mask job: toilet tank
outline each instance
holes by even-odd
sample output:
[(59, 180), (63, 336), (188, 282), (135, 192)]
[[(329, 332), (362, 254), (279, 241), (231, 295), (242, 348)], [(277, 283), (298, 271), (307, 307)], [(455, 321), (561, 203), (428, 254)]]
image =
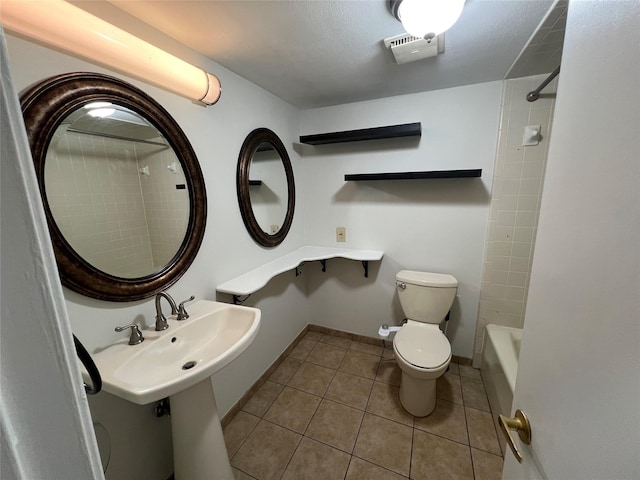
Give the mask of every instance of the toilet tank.
[(397, 273), (396, 282), (398, 294), (404, 314), (408, 319), (426, 323), (438, 324), (442, 322), (452, 305), (456, 295), (458, 283), (457, 279), (451, 275), (444, 274), (404, 270)]

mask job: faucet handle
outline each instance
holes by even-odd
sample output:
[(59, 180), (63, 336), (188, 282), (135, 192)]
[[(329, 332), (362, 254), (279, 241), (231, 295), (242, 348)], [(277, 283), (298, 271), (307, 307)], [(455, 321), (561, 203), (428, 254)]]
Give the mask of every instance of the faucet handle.
[(181, 302), (178, 307), (178, 310), (176, 319), (179, 320), (184, 320), (189, 318), (189, 315), (184, 306), (185, 303), (192, 301), (196, 298), (192, 295), (191, 297)]
[(127, 329), (127, 328), (131, 328), (131, 331), (129, 341), (129, 345), (136, 345), (141, 343), (145, 340), (139, 328), (136, 324), (131, 324), (129, 325), (116, 327), (115, 330), (117, 332), (121, 332)]
[(160, 313), (156, 315), (155, 320), (156, 320), (155, 325), (155, 330), (158, 331), (162, 331), (168, 329), (169, 327), (166, 317), (161, 313)]

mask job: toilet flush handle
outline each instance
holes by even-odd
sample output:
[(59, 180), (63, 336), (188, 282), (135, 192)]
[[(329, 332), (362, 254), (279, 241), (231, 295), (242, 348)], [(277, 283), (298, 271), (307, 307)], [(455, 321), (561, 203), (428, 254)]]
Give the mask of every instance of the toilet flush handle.
[(406, 283), (402, 282), (396, 282), (397, 287), (403, 290), (406, 289)]

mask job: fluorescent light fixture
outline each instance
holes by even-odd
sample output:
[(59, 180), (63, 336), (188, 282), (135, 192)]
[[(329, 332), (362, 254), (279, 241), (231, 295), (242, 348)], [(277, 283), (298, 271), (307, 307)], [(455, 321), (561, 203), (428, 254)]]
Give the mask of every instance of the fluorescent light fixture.
[(94, 109), (109, 108), (113, 107), (113, 104), (109, 102), (105, 102), (100, 101), (96, 102), (93, 102), (89, 103), (82, 108), (84, 108), (90, 110)]
[(101, 108), (97, 108), (89, 110), (88, 115), (93, 116), (91, 117), (103, 118), (108, 117), (114, 114), (116, 109), (112, 108), (108, 108), (102, 107)]
[(215, 104), (220, 97), (221, 91), (220, 81), (216, 76), (186, 62), (110, 24), (63, 0), (20, 0), (20, 1), (0, 1), (0, 20), (6, 29), (79, 56), (112, 69), (156, 85), (177, 94), (207, 105)]
[(390, 7), (393, 14), (402, 24), (407, 33), (416, 37), (425, 39), (429, 41), (449, 29), (459, 18), (462, 12), (466, 0), (389, 0)]

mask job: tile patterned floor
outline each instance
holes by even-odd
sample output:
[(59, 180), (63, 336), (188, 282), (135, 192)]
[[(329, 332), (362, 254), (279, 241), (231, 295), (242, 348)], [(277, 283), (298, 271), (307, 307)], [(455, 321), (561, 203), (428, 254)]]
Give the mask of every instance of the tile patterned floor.
[(496, 431), (479, 371), (467, 366), (452, 364), (450, 370), (437, 382), (437, 409), (428, 417), (416, 418), (403, 411), (398, 398), (400, 372), (393, 358), (392, 350), (309, 331), (276, 370), (224, 429), (225, 441), (237, 480), (253, 479), (324, 480), (462, 479), (491, 480), (501, 478), (502, 458)]

